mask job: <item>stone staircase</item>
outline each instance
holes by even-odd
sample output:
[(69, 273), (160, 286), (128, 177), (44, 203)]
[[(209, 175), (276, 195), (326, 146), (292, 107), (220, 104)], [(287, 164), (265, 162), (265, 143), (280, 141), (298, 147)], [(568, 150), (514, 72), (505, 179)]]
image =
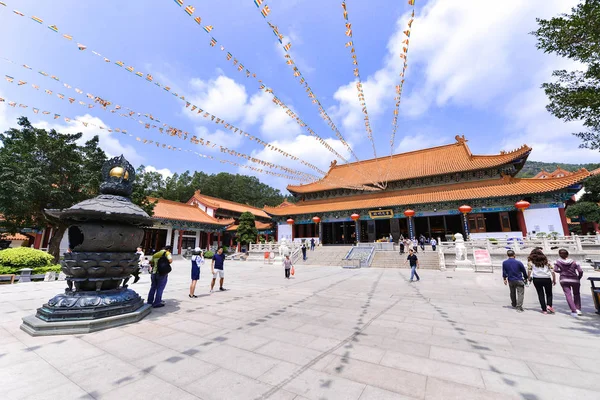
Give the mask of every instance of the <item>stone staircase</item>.
[(341, 260), (345, 257), (352, 247), (353, 246), (317, 246), (314, 251), (307, 250), (307, 260), (303, 261), (301, 256), (296, 264), (303, 265), (312, 265), (335, 266), (342, 266)]
[[(403, 265), (406, 260), (407, 253), (401, 255), (398, 251), (376, 251), (371, 264), (371, 267), (380, 268), (409, 268), (408, 264), (405, 266)], [(437, 252), (430, 251), (420, 252), (416, 254), (419, 260), (419, 268), (424, 269), (439, 269), (439, 257)]]

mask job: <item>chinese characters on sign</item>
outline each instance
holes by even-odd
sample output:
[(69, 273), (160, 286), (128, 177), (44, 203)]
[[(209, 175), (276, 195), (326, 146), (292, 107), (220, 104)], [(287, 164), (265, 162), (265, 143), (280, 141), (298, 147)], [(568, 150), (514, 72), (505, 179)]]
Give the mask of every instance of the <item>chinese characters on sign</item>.
[(389, 209), (387, 210), (383, 210), (369, 211), (369, 214), (370, 218), (374, 219), (378, 219), (393, 218), (394, 215), (393, 210)]

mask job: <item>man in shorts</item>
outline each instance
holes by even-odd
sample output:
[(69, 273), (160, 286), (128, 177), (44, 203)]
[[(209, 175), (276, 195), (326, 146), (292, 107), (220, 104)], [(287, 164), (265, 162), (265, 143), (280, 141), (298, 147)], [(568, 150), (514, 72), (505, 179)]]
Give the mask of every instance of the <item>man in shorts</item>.
[(213, 276), (210, 292), (212, 293), (214, 288), (215, 283), (218, 276), (220, 279), (220, 291), (224, 291), (227, 290), (223, 287), (224, 279), (224, 266), (225, 254), (223, 254), (223, 247), (219, 247), (217, 251), (214, 255), (212, 259), (211, 268)]

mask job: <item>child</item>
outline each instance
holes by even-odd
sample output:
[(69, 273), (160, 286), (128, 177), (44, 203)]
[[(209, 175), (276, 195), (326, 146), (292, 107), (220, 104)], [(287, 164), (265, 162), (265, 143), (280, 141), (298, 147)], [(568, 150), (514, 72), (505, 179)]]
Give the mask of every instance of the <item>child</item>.
[(283, 263), (285, 271), (285, 277), (286, 279), (290, 279), (290, 271), (292, 267), (292, 262), (289, 257), (289, 255), (286, 255), (284, 260)]
[(197, 282), (200, 277), (200, 269), (204, 261), (203, 253), (199, 247), (195, 247), (191, 261), (192, 266), (191, 269), (191, 282), (190, 287), (189, 298), (198, 298), (195, 294), (195, 290)]
[(151, 271), (151, 266), (147, 256), (141, 261), (141, 265), (142, 271), (147, 271), (149, 274)]

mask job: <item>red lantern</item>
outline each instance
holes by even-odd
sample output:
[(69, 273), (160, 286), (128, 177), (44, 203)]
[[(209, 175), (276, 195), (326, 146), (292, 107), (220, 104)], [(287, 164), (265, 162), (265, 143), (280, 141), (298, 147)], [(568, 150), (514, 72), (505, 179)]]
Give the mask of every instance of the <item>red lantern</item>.
[(293, 225), (294, 224), (294, 220), (292, 218), (290, 218), (286, 221), (289, 225)]
[(404, 211), (404, 215), (409, 218), (414, 216), (415, 215), (415, 211), (411, 209), (408, 209)]
[(530, 203), (524, 200), (522, 200), (515, 203), (515, 206), (518, 210), (523, 211), (528, 208), (530, 207)]
[(472, 211), (472, 207), (468, 205), (463, 205), (458, 208), (458, 209), (460, 212), (466, 215), (466, 214), (471, 212)]
[(316, 216), (312, 218), (312, 221), (316, 224), (318, 224), (321, 220), (321, 218), (317, 216)]
[(355, 221), (359, 220), (360, 216), (359, 214), (355, 213), (354, 212), (351, 216), (350, 215), (351, 219)]

